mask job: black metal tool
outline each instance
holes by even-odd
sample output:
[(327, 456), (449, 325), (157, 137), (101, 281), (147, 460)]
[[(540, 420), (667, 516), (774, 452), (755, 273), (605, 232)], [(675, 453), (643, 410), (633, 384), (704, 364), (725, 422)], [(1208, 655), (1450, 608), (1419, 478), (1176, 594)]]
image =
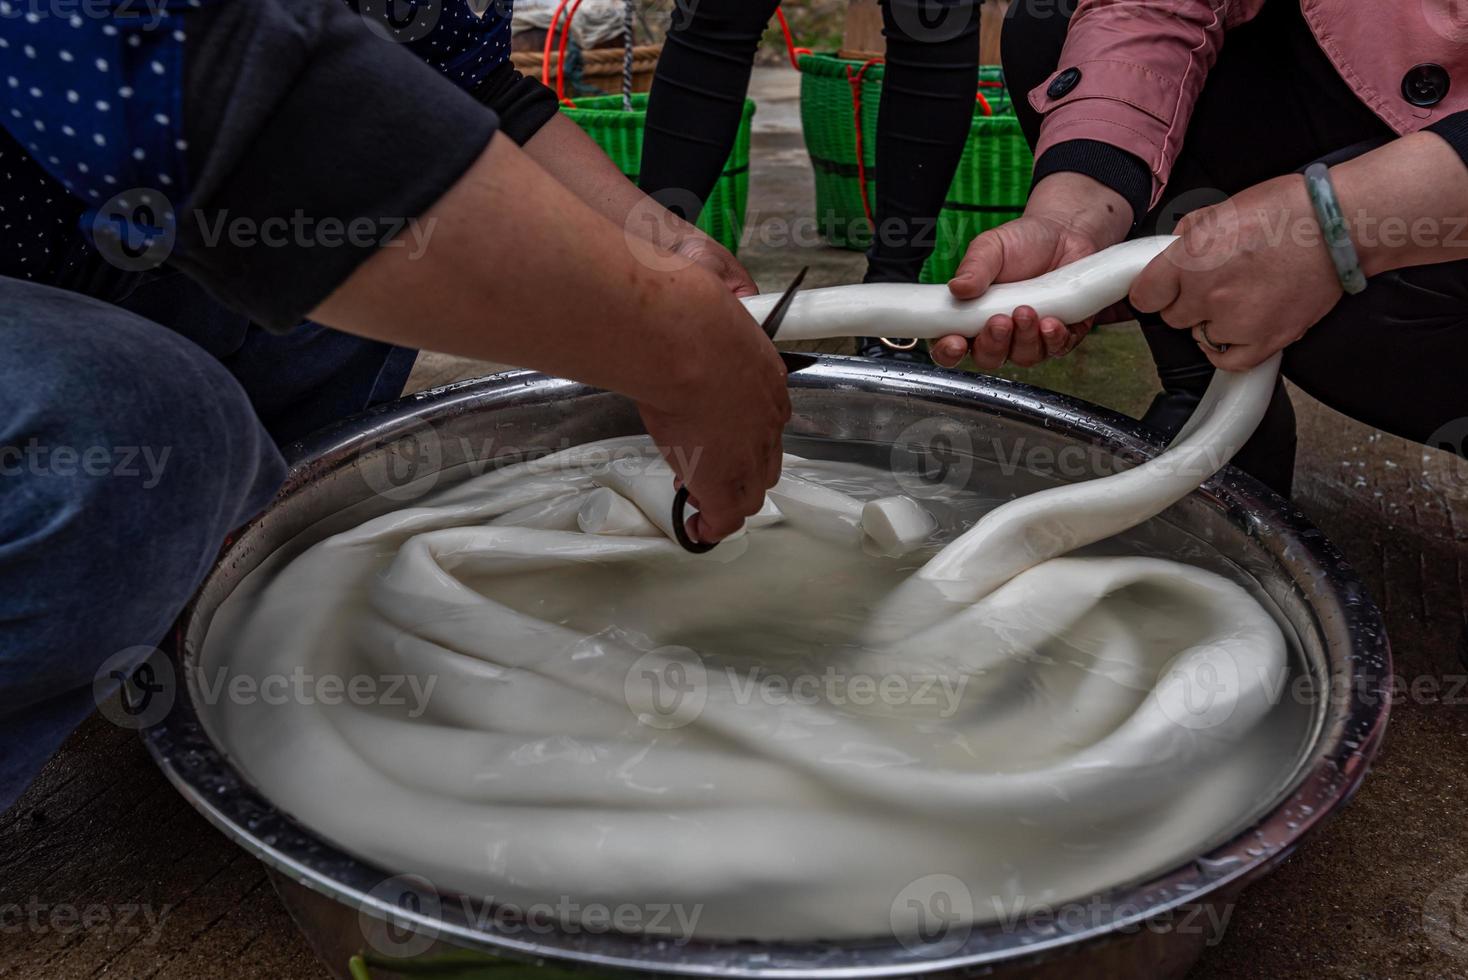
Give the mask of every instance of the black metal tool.
[[(686, 509), (690, 495), (687, 485), (678, 488), (673, 502), (672, 523), (676, 540), (686, 551), (696, 554), (707, 553), (717, 546), (717, 542), (696, 542), (686, 532)], [(767, 337), (773, 342), (785, 316), (808, 271), (806, 266), (798, 274), (766, 317), (761, 326)], [(788, 375), (818, 363), (818, 358), (810, 355), (779, 350), (779, 355), (787, 370)]]

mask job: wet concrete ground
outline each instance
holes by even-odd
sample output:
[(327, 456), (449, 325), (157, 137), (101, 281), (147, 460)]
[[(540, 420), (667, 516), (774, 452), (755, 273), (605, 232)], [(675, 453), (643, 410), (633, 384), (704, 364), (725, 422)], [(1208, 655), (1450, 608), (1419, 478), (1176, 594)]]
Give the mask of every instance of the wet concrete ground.
[[(1360, 794), (1343, 813), (1233, 907), (1225, 940), (1207, 952), (1192, 976), (1198, 980), (1249, 978), (1468, 978), (1468, 665), (1460, 661), (1468, 570), (1468, 464), (1362, 427), (1296, 393), (1301, 429), (1296, 501), (1355, 566), (1386, 616), (1401, 681), (1386, 743)], [(258, 865), (212, 830), (164, 781), (132, 734), (95, 717), (74, 736), (23, 800), (0, 820), (0, 977), (63, 979), (105, 976), (175, 980), (229, 976), (238, 980), (313, 980), (325, 976), (286, 917)], [(759, 72), (751, 211), (756, 226), (812, 213), (810, 178), (800, 145), (793, 72), (768, 68)], [(1155, 383), (1136, 331), (1120, 327), (1094, 336), (1066, 362), (1015, 375), (1128, 412), (1144, 406)], [(789, 249), (780, 238), (756, 233), (741, 254), (764, 288), (783, 286), (801, 263), (813, 266), (811, 285), (853, 281), (860, 276), (861, 256), (822, 248)], [(417, 388), (482, 372), (485, 366), (426, 356), (414, 378)]]

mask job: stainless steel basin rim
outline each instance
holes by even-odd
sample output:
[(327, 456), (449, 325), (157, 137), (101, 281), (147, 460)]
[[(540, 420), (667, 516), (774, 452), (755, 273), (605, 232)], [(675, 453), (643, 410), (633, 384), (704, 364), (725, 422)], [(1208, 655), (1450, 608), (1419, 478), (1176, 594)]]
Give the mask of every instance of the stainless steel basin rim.
[[(668, 943), (612, 933), (538, 932), (530, 936), (424, 890), (417, 912), (372, 894), (393, 873), (346, 854), (290, 820), (254, 790), (210, 739), (189, 696), (176, 697), (169, 715), (143, 733), (150, 752), (184, 797), (230, 838), (277, 872), (348, 906), (454, 943), (504, 956), (673, 975), (741, 977), (881, 977), (947, 971), (1044, 957), (1124, 934), (1186, 905), (1230, 894), (1283, 859), (1313, 827), (1340, 808), (1358, 786), (1382, 737), (1388, 710), (1390, 652), (1380, 615), (1343, 559), (1298, 510), (1243, 474), (1227, 468), (1175, 509), (1199, 534), (1234, 548), (1302, 637), (1316, 686), (1332, 694), (1318, 705), (1316, 735), (1290, 788), (1257, 821), (1197, 860), (1095, 897), (1105, 913), (1080, 925), (978, 925), (936, 957), (888, 938), (843, 944)], [(214, 610), (246, 573), (297, 532), (347, 505), (382, 495), (381, 464), (410, 455), (428, 468), (405, 475), (432, 483), (436, 473), (487, 456), (515, 459), (641, 429), (631, 405), (615, 395), (529, 372), (510, 372), (413, 396), (337, 425), (290, 450), (292, 472), (272, 507), (233, 539), (176, 625), (168, 652), (180, 669), (194, 663)], [(1159, 451), (1133, 421), (1076, 400), (999, 379), (850, 358), (830, 357), (790, 378), (795, 409), (791, 434), (890, 444), (913, 425), (936, 419), (985, 434), (1097, 449), (1128, 466)], [(435, 452), (418, 452), (427, 437)]]

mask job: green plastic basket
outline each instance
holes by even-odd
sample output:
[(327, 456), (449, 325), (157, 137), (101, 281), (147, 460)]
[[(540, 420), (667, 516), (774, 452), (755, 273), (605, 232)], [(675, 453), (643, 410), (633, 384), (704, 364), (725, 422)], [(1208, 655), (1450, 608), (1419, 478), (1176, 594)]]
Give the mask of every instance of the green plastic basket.
[[(871, 227), (864, 211), (857, 156), (856, 97), (853, 80), (859, 77), (861, 126), (860, 137), (869, 202), (875, 203), (877, 120), (884, 66), (820, 53), (800, 56), (802, 125), (815, 176), (817, 222), (821, 235), (834, 246), (860, 250), (871, 243)], [(1014, 114), (1008, 89), (991, 85), (1003, 80), (998, 66), (980, 67), (980, 91), (993, 113), (988, 116), (977, 101), (971, 131), (936, 229), (936, 246), (921, 275), (925, 283), (950, 279), (970, 241), (981, 232), (1021, 214), (1032, 177), (1033, 158)]]
[[(627, 177), (635, 183), (640, 171), (647, 100), (647, 94), (633, 94), (631, 112), (624, 109), (621, 95), (577, 98), (575, 108), (563, 107), (561, 111), (585, 130)], [(744, 226), (748, 195), (751, 121), (756, 107), (752, 100), (746, 100), (740, 125), (731, 154), (700, 215), (696, 225), (732, 252), (737, 253)]]

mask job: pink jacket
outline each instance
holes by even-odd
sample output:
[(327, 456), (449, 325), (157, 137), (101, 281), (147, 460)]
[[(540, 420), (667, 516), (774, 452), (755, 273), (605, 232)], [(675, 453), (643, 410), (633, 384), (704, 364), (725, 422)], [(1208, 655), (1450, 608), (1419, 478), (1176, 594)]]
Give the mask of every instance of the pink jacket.
[[(1256, 17), (1266, 0), (1080, 0), (1072, 19), (1057, 72), (1029, 94), (1030, 104), (1045, 115), (1036, 156), (1060, 141), (1092, 139), (1125, 149), (1147, 163), (1153, 175), (1152, 206), (1161, 196), (1204, 82), (1222, 47), (1226, 32)], [(1398, 134), (1409, 134), (1468, 106), (1468, 4), (1460, 0), (1298, 0), (1314, 37), (1339, 73), (1364, 103)], [(1084, 79), (1056, 98), (1047, 92), (1068, 87), (1057, 78), (1076, 68)]]

